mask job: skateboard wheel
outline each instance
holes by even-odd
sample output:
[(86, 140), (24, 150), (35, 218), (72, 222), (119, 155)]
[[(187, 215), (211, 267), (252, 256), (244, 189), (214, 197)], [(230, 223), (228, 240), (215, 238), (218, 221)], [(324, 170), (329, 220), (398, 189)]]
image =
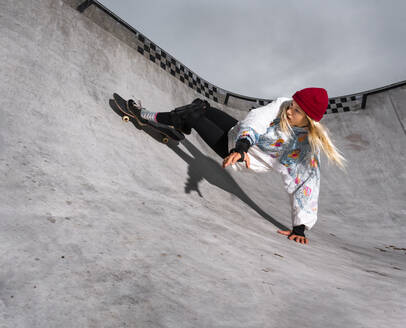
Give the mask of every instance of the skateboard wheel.
[(131, 119), (127, 116), (123, 116), (122, 119), (124, 122), (129, 122), (130, 120)]
[(162, 138), (162, 142), (165, 144), (167, 144), (169, 140), (167, 137), (163, 137), (165, 138)]

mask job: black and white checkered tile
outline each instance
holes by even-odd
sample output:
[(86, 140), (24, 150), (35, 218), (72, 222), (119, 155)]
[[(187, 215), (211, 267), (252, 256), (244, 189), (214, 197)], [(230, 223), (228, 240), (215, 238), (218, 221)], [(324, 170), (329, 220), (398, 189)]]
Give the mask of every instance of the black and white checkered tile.
[[(138, 33), (138, 52), (159, 66), (173, 76), (207, 98), (214, 100), (216, 102), (224, 103), (224, 95), (231, 94), (225, 90), (221, 89), (202, 79), (182, 64), (140, 33)], [(330, 98), (327, 113), (333, 113), (353, 111), (361, 108), (362, 98), (362, 94), (343, 97)], [(271, 99), (257, 99), (255, 107), (263, 106), (271, 102)]]
[(173, 76), (207, 98), (214, 100), (215, 102), (219, 102), (218, 91), (217, 87), (202, 79), (178, 61), (172, 57), (159, 47), (141, 34), (138, 32), (138, 52), (156, 64)]
[[(353, 111), (361, 109), (363, 94), (359, 94), (355, 95), (341, 97), (329, 98), (328, 106), (326, 112), (327, 114)], [(255, 108), (266, 105), (273, 100), (258, 100), (255, 105), (250, 108)]]
[[(111, 17), (125, 28), (133, 33), (134, 37), (132, 41), (138, 52), (151, 61), (156, 64), (177, 79), (205, 97), (221, 104), (229, 104), (229, 99), (233, 102), (233, 106), (250, 109), (266, 105), (273, 101), (270, 99), (258, 99), (239, 95), (217, 87), (201, 78), (154, 43), (118, 17), (96, 0), (64, 0), (77, 8), (79, 11), (84, 12), (92, 5)], [(327, 110), (327, 113), (334, 113), (354, 111), (361, 109), (363, 94), (357, 94), (355, 95), (330, 98)]]
[(357, 95), (346, 96), (342, 97), (330, 98), (327, 110), (327, 113), (333, 113), (346, 112), (353, 111), (361, 109), (363, 94), (359, 94)]

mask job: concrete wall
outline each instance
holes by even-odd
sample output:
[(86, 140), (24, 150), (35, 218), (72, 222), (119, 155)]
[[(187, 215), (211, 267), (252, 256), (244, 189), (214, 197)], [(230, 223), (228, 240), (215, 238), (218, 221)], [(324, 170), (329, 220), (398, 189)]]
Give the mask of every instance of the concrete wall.
[[(299, 245), (276, 233), (277, 226), (290, 226), (290, 208), (279, 177), (236, 173), (221, 168), (219, 159), (194, 132), (182, 143), (165, 146), (141, 129), (123, 122), (109, 106), (112, 93), (119, 92), (122, 96), (140, 98), (147, 108), (166, 111), (189, 102), (199, 94), (143, 56), (136, 50), (63, 2), (52, 0), (24, 1), (1, 0), (0, 5), (0, 217), (0, 327), (305, 327), (403, 327), (405, 323), (405, 226), (405, 172), (404, 161), (405, 87), (369, 96), (366, 110), (326, 116), (325, 122), (349, 161), (348, 175), (323, 162), (319, 221), (309, 234), (310, 245)], [(239, 119), (246, 115), (243, 111), (210, 101)]]

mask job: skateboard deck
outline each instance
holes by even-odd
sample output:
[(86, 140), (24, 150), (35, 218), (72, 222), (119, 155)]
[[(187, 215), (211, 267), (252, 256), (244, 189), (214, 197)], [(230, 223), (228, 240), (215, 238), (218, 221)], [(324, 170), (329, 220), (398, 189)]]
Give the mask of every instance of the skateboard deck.
[(161, 142), (168, 143), (169, 139), (176, 141), (181, 141), (186, 137), (182, 133), (173, 128), (169, 126), (149, 121), (146, 123), (141, 123), (134, 113), (129, 109), (128, 105), (128, 101), (126, 100), (116, 93), (113, 94), (114, 101), (117, 107), (123, 114), (122, 119), (125, 122), (132, 122), (137, 124), (137, 125), (142, 127), (146, 125), (150, 127), (160, 134), (161, 138)]

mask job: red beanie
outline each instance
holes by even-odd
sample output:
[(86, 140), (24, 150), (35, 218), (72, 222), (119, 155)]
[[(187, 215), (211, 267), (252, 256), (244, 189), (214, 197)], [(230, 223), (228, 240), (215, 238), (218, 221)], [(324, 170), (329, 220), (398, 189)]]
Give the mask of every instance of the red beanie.
[(293, 98), (304, 112), (311, 118), (316, 121), (320, 121), (327, 109), (328, 103), (328, 95), (326, 90), (322, 88), (306, 88), (296, 92), (293, 96)]

